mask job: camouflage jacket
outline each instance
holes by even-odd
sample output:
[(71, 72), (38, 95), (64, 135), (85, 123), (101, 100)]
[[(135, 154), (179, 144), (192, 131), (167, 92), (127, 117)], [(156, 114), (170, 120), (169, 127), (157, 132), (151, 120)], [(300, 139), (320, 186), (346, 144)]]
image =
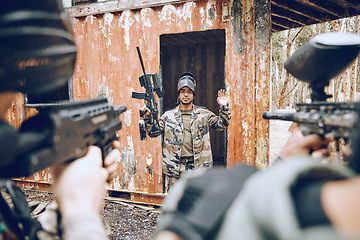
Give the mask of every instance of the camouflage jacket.
[[(231, 116), (229, 107), (225, 106), (221, 107), (219, 116), (216, 116), (215, 114), (204, 107), (200, 107), (194, 105), (190, 123), (190, 128), (192, 136), (194, 157), (194, 163), (195, 169), (212, 167), (213, 163), (212, 156), (209, 130), (214, 129), (220, 131), (225, 130), (229, 125)], [(164, 113), (159, 120), (161, 131), (161, 133), (155, 134), (151, 133), (152, 121), (146, 121), (146, 128), (147, 132), (150, 137), (156, 137), (163, 133), (164, 135), (162, 146), (163, 150), (163, 173), (171, 177), (179, 177), (179, 166), (184, 135), (183, 123), (181, 115), (180, 106), (177, 107)]]

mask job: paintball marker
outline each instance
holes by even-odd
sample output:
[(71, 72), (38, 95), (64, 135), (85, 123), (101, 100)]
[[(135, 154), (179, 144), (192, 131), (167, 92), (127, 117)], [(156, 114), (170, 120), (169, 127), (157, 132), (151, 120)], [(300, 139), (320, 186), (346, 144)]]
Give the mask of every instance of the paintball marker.
[(333, 96), (325, 94), (325, 88), (329, 83), (330, 80), (339, 74), (349, 66), (355, 59), (358, 55), (360, 50), (360, 36), (355, 34), (346, 33), (324, 33), (316, 36), (306, 43), (285, 62), (285, 67), (288, 72), (301, 81), (308, 82), (312, 91), (311, 98), (311, 103), (298, 103), (296, 106), (296, 112), (292, 113), (280, 113), (269, 111), (263, 113), (263, 119), (273, 119), (297, 122), (304, 135), (315, 133), (321, 135), (328, 135), (338, 139), (343, 138), (345, 141), (350, 138), (360, 110), (360, 103), (356, 102), (326, 102), (326, 99)]
[[(23, 122), (19, 130), (11, 129), (10, 125), (3, 123), (0, 125), (1, 137), (0, 142), (6, 146), (10, 146), (6, 152), (6, 158), (1, 162), (0, 173), (0, 178), (11, 177), (21, 177), (28, 176), (38, 171), (57, 163), (70, 161), (85, 156), (89, 145), (96, 145), (102, 149), (103, 159), (112, 150), (112, 142), (118, 138), (116, 133), (122, 126), (118, 116), (126, 110), (126, 105), (114, 106), (109, 103), (105, 97), (81, 101), (44, 104), (36, 104), (36, 108), (40, 112), (35, 116)], [(10, 141), (11, 144), (5, 143)]]
[[(160, 79), (156, 73), (152, 74), (146, 74), (144, 66), (139, 47), (137, 47), (137, 50), (144, 75), (139, 77), (140, 85), (145, 88), (145, 93), (132, 92), (132, 98), (139, 99), (145, 99), (146, 107), (150, 110), (152, 117), (154, 123), (150, 131), (155, 134), (160, 132), (160, 129), (158, 119), (159, 112), (158, 109), (158, 105), (155, 98), (154, 91), (160, 99), (164, 94), (163, 88), (160, 84)], [(141, 141), (146, 140), (146, 135), (145, 124), (142, 118), (139, 122), (140, 136)], [(144, 111), (140, 110), (140, 117), (143, 117)], [(151, 82), (151, 77), (153, 81), (153, 85)]]

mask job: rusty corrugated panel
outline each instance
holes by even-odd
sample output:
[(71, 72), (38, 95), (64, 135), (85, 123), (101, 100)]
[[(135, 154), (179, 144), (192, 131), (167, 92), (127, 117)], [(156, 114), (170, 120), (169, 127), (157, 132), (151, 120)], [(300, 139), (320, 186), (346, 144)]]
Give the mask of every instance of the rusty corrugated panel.
[(108, 89), (108, 95), (114, 104), (127, 104), (128, 110), (124, 117), (124, 127), (119, 133), (122, 146), (122, 158), (119, 164), (120, 174), (111, 184), (111, 188), (154, 193), (162, 193), (162, 177), (161, 173), (162, 163), (160, 137), (142, 142), (139, 138), (138, 122), (139, 118), (138, 111), (143, 105), (142, 101), (131, 99), (131, 91), (142, 91), (137, 78), (142, 74), (135, 46), (140, 46), (147, 73), (159, 72), (159, 35), (166, 33), (175, 33), (222, 28), (221, 16), (215, 13), (220, 12), (221, 4), (214, 1), (207, 2), (191, 2), (179, 5), (167, 5), (160, 8), (149, 8), (138, 11), (126, 11), (73, 19), (76, 37), (79, 48), (76, 71), (73, 79), (74, 85), (74, 97), (78, 99), (86, 97), (94, 97), (100, 87)]
[(189, 1), (191, 0), (154, 0), (150, 1), (136, 0), (132, 0), (130, 1), (110, 1), (102, 2), (95, 4), (89, 4), (82, 6), (73, 7), (68, 9), (68, 14), (69, 12), (70, 17), (85, 17), (91, 15), (97, 15), (99, 14), (119, 12), (127, 10), (131, 10), (142, 9), (146, 8), (162, 6), (166, 4), (177, 4)]
[[(139, 118), (138, 110), (143, 106), (142, 101), (130, 98), (132, 91), (144, 92), (139, 83), (138, 78), (142, 73), (136, 49), (139, 45), (147, 73), (159, 73), (160, 55), (159, 35), (163, 34), (216, 29), (225, 29), (226, 46), (225, 67), (225, 83), (230, 92), (232, 119), (228, 133), (228, 153), (227, 157), (228, 167), (241, 163), (255, 164), (255, 158), (259, 154), (259, 159), (266, 155), (267, 148), (255, 143), (258, 137), (262, 143), (267, 141), (267, 123), (259, 120), (259, 115), (263, 108), (267, 108), (268, 55), (260, 53), (267, 50), (269, 46), (268, 38), (255, 34), (256, 23), (253, 10), (256, 6), (253, 0), (244, 1), (236, 0), (229, 2), (232, 13), (231, 21), (222, 22), (222, 3), (227, 1), (207, 0), (209, 1), (188, 1), (178, 4), (169, 4), (152, 8), (120, 11), (109, 13), (72, 18), (78, 49), (78, 54), (75, 72), (73, 78), (73, 92), (74, 100), (92, 98), (101, 93), (106, 95), (113, 104), (126, 104), (128, 109), (121, 117), (123, 128), (119, 132), (121, 147), (121, 159), (119, 163), (119, 175), (110, 183), (109, 188), (115, 191), (120, 191), (138, 193), (149, 193), (149, 201), (163, 192), (162, 179), (161, 137), (140, 141), (138, 124)], [(45, 170), (31, 177), (34, 181), (45, 182), (51, 182), (51, 175)], [(256, 42), (259, 38), (263, 42), (259, 52)], [(146, 194), (140, 194), (139, 201), (146, 199)]]
[(51, 189), (51, 184), (48, 182), (46, 182), (38, 180), (28, 179), (16, 178), (12, 180), (16, 180), (18, 186), (22, 189), (27, 189), (43, 191), (49, 192), (53, 191)]
[(25, 112), (24, 103), (24, 95), (20, 93), (16, 95), (16, 97), (12, 104), (11, 108), (7, 111), (7, 115), (5, 118), (9, 123), (17, 129), (19, 128), (22, 122), (23, 121), (24, 121), (26, 116), (24, 110)]
[(227, 81), (231, 90), (232, 121), (229, 127), (228, 146), (228, 166), (230, 167), (239, 163), (254, 164), (255, 154), (255, 104), (254, 100), (255, 92), (255, 58), (254, 43), (255, 37), (253, 11), (254, 5), (253, 1), (244, 2), (239, 0), (233, 1), (231, 11), (232, 17), (231, 22), (233, 27), (228, 34), (227, 55), (226, 64), (227, 68), (226, 71)]
[[(23, 121), (37, 114), (37, 110), (33, 108), (29, 108), (25, 106), (25, 102), (24, 95), (20, 93), (16, 96), (11, 108), (9, 109), (6, 120), (12, 125), (16, 128), (18, 129)], [(24, 177), (20, 179), (22, 180), (31, 182), (35, 181), (41, 184), (41, 182), (51, 183), (51, 175), (48, 169), (45, 169), (29, 177)], [(34, 182), (30, 184), (34, 185)]]
[(270, 64), (271, 46), (270, 42), (271, 30), (271, 7), (270, 0), (255, 0), (254, 19), (255, 17), (255, 46), (256, 58), (255, 79), (256, 83), (255, 94), (255, 104), (256, 108), (255, 115), (255, 129), (256, 139), (255, 146), (256, 148), (255, 165), (260, 168), (268, 167), (269, 161), (269, 127), (268, 120), (264, 120), (261, 114), (269, 109), (270, 99)]
[(268, 122), (264, 121), (261, 116), (263, 111), (268, 109), (269, 99), (269, 74), (270, 70), (269, 66), (270, 52), (270, 0), (248, 1), (238, 1), (234, 1), (231, 10), (232, 17), (231, 20), (232, 26), (231, 31), (228, 35), (226, 64), (227, 68), (226, 71), (227, 81), (231, 89), (232, 117), (232, 122), (230, 126), (228, 140), (228, 166), (230, 167), (240, 163), (244, 163), (254, 165), (261, 167), (266, 166), (268, 161)]

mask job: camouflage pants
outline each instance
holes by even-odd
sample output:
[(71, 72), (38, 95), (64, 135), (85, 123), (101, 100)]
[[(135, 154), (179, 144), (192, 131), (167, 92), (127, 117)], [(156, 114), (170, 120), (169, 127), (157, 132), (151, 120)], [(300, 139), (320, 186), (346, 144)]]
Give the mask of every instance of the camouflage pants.
[[(194, 170), (195, 166), (194, 165), (194, 161), (193, 157), (181, 157), (180, 161), (179, 172), (179, 177), (180, 177), (183, 172)], [(172, 186), (179, 178), (174, 177), (172, 177), (165, 175), (165, 192), (167, 193)]]

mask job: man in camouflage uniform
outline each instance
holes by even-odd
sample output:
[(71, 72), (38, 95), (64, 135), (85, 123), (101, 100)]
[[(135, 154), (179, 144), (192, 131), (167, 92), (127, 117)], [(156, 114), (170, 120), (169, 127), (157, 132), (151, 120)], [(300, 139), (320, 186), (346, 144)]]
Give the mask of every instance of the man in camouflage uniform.
[(230, 120), (229, 100), (226, 96), (224, 90), (219, 90), (217, 101), (220, 107), (219, 117), (204, 107), (197, 106), (193, 104), (196, 85), (195, 76), (191, 73), (185, 72), (179, 77), (177, 90), (178, 92), (178, 99), (179, 105), (173, 109), (166, 112), (160, 118), (159, 123), (161, 131), (154, 133), (151, 131), (153, 123), (152, 117), (149, 109), (145, 108), (144, 118), (147, 132), (150, 137), (155, 138), (164, 132), (163, 147), (163, 172), (165, 175), (165, 191), (167, 192), (172, 185), (180, 176), (182, 172), (202, 168), (210, 168), (213, 164), (209, 130), (214, 129), (220, 131), (224, 130), (228, 127)]

